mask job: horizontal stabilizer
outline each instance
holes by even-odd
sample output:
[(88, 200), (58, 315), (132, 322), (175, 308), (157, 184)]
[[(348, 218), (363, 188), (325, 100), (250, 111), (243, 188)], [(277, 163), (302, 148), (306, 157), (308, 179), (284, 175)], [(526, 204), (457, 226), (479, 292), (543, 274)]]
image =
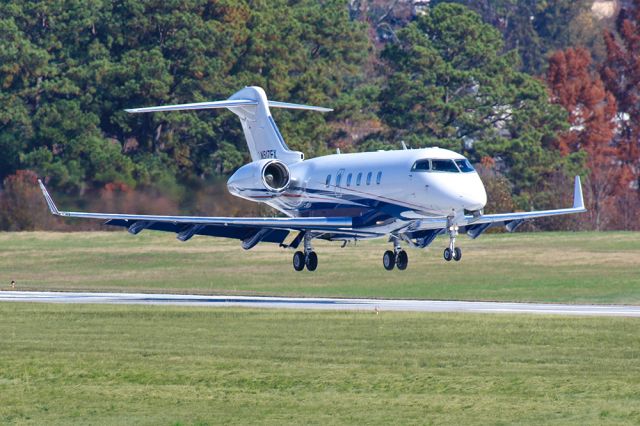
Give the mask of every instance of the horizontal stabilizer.
[[(173, 111), (202, 110), (206, 109), (229, 108), (249, 106), (258, 106), (258, 101), (247, 99), (236, 99), (232, 100), (195, 103), (160, 106), (129, 109), (125, 112), (132, 113), (162, 112)], [(268, 101), (269, 107), (324, 112), (334, 111), (329, 108), (314, 106), (300, 104), (288, 103), (272, 101)]]
[(127, 109), (128, 113), (166, 112), (171, 111), (191, 111), (226, 108), (238, 116), (247, 142), (252, 161), (256, 161), (266, 158), (276, 158), (286, 164), (298, 163), (304, 159), (304, 153), (289, 149), (271, 114), (271, 108), (281, 108), (323, 112), (329, 112), (333, 109), (322, 107), (282, 102), (270, 101), (262, 88), (255, 86), (243, 88), (225, 100), (218, 101), (156, 106)]
[(281, 102), (273, 101), (268, 101), (269, 107), (277, 108), (292, 109), (303, 110), (323, 112), (330, 112), (334, 109), (323, 107), (315, 106), (299, 104)]
[(245, 106), (255, 106), (259, 103), (254, 100), (238, 99), (240, 100), (231, 100), (208, 102), (195, 103), (171, 105), (140, 108), (126, 109), (126, 112), (131, 113), (161, 112), (170, 111), (193, 110), (213, 109), (220, 108), (238, 107)]

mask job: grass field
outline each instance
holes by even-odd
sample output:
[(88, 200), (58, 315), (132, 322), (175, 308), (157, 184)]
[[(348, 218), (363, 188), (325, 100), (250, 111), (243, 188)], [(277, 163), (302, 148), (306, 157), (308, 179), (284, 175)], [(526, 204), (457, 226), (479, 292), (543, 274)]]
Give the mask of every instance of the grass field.
[(312, 312), (145, 306), (64, 305), (0, 303), (0, 423), (5, 424), (272, 424), (513, 424), (638, 424), (640, 420), (640, 338), (637, 319), (581, 318), (497, 315), (324, 312)]
[(172, 235), (148, 232), (133, 237), (124, 232), (100, 233), (35, 233), (0, 233), (0, 286), (6, 289), (11, 279), (17, 280), (19, 289), (90, 290), (172, 292), (374, 297), (606, 303), (640, 304), (640, 233), (525, 233), (484, 235), (475, 241), (462, 236), (459, 242), (465, 253), (461, 262), (443, 262), (442, 251), (447, 239), (438, 238), (429, 250), (409, 250), (409, 270), (386, 272), (381, 265), (382, 252), (391, 246), (383, 241), (362, 242), (357, 247), (317, 242), (316, 247), (321, 262), (316, 272), (294, 272), (291, 266), (292, 251), (269, 244), (263, 244), (248, 252), (242, 250), (237, 241), (197, 237), (186, 243), (178, 242)]

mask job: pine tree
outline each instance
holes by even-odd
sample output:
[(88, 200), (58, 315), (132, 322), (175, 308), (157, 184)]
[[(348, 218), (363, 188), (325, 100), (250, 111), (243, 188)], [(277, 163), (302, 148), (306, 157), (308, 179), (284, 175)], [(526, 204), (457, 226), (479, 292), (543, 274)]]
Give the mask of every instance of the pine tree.
[(364, 81), (359, 68), (366, 59), (369, 47), (365, 25), (350, 20), (347, 6), (340, 0), (251, 0), (201, 0), (97, 1), (93, 0), (49, 1), (26, 0), (19, 2), (0, 2), (0, 103), (0, 181), (22, 167), (31, 169), (69, 191), (103, 187), (110, 182), (176, 189), (179, 184), (192, 184), (231, 172), (248, 158), (246, 144), (236, 117), (229, 112), (188, 112), (168, 114), (129, 115), (123, 109), (132, 107), (223, 99), (247, 84), (263, 86), (269, 97), (276, 100), (336, 106), (335, 114), (312, 114), (294, 111), (273, 111), (288, 145), (311, 156), (326, 153), (335, 129), (335, 120), (348, 120), (352, 113), (344, 107), (358, 103), (352, 98)]
[(500, 33), (488, 24), (484, 24), (476, 13), (459, 4), (441, 4), (397, 33), (398, 42), (387, 45), (383, 53), (388, 69), (388, 83), (380, 95), (380, 116), (392, 131), (387, 137), (396, 142), (403, 140), (413, 146), (438, 146), (453, 149), (468, 155), (475, 161), (487, 155), (495, 158), (521, 198), (521, 208), (543, 207), (534, 197), (544, 192), (544, 177), (558, 166), (551, 141), (555, 139), (556, 132), (564, 128), (564, 111), (556, 105), (549, 104), (546, 88), (541, 82), (517, 70), (518, 60), (514, 52), (503, 53), (503, 43)]

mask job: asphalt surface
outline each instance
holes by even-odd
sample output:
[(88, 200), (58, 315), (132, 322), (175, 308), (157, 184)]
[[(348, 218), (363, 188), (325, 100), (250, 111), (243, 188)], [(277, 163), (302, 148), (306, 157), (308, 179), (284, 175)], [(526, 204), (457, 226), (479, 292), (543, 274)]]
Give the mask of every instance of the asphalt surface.
[(258, 297), (246, 296), (217, 296), (127, 293), (93, 293), (1, 291), (0, 301), (80, 304), (134, 304), (217, 307), (243, 307), (281, 309), (281, 308), (298, 309), (371, 311), (451, 312), (529, 314), (569, 315), (586, 316), (615, 316), (640, 317), (640, 306), (616, 305), (585, 305), (499, 302), (441, 301), (423, 300), (359, 299), (325, 298)]

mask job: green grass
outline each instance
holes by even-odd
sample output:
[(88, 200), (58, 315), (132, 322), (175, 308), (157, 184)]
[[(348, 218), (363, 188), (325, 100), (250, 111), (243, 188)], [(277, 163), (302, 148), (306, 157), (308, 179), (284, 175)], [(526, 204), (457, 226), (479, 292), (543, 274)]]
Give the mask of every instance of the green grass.
[(5, 424), (257, 424), (324, 424), (331, 423), (382, 424), (638, 424), (640, 420), (640, 338), (637, 319), (455, 314), (315, 312), (144, 306), (73, 305), (0, 303), (0, 423)]
[(263, 244), (245, 253), (236, 241), (197, 237), (186, 243), (179, 242), (171, 235), (149, 232), (134, 237), (123, 232), (105, 233), (36, 233), (0, 233), (0, 287), (7, 288), (11, 279), (15, 279), (21, 289), (140, 291), (364, 297), (416, 298), (636, 304), (640, 303), (640, 233), (525, 233), (484, 235), (475, 241), (461, 236), (459, 243), (464, 250), (462, 262), (443, 262), (442, 251), (447, 239), (439, 237), (429, 250), (409, 250), (410, 261), (408, 270), (388, 272), (382, 268), (381, 255), (391, 245), (382, 241), (364, 242), (341, 249), (337, 243), (316, 243), (320, 264), (316, 272), (294, 273), (291, 264), (292, 251), (269, 244)]

